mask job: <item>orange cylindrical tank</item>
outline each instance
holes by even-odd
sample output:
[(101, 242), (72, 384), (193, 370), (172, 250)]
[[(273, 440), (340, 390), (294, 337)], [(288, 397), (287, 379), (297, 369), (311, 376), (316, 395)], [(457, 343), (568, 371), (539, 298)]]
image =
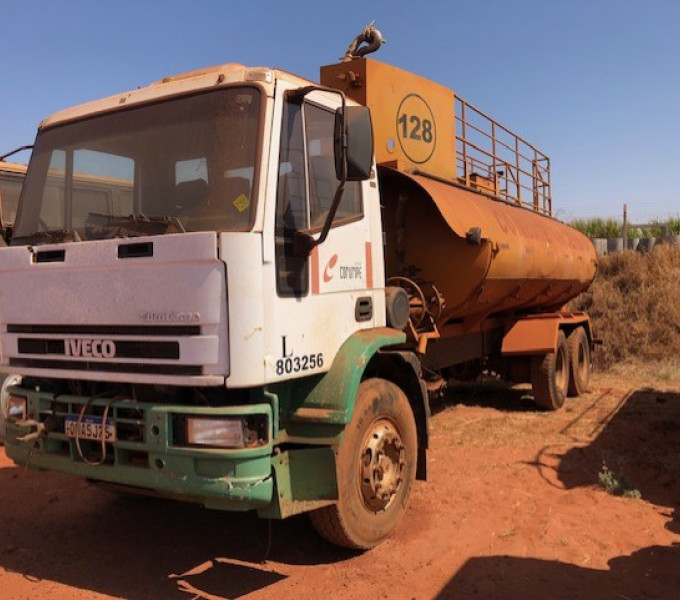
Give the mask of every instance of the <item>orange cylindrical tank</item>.
[[(536, 310), (556, 310), (589, 286), (595, 276), (598, 255), (589, 239), (574, 229), (556, 220), (533, 211), (490, 198), (478, 193), (424, 176), (402, 173), (383, 167), (380, 174), (385, 233), (386, 276), (403, 275), (434, 284), (447, 302), (437, 324)], [(476, 227), (481, 233), (479, 243), (467, 239), (468, 232), (474, 233)]]

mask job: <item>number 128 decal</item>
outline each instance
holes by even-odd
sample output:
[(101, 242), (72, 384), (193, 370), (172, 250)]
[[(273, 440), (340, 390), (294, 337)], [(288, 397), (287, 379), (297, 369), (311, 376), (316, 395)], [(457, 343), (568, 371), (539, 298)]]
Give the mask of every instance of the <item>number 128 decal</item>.
[[(402, 127), (400, 133), (400, 137), (423, 141), (430, 144), (433, 140), (432, 127), (432, 122), (428, 119), (424, 119), (421, 121), (420, 117), (416, 115), (408, 115), (405, 113), (399, 117), (398, 122)], [(411, 125), (410, 131), (407, 122)]]
[(397, 137), (402, 150), (408, 159), (417, 164), (425, 163), (432, 157), (436, 144), (436, 126), (433, 113), (426, 101), (420, 96), (416, 94), (409, 94), (404, 97), (399, 106), (396, 119)]

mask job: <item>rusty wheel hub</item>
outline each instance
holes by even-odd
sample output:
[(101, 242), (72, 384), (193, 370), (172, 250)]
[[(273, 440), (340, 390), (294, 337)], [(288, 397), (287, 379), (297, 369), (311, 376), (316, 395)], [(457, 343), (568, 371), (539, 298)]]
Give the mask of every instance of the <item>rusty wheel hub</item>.
[(393, 423), (385, 419), (379, 419), (372, 425), (365, 439), (362, 447), (360, 471), (362, 496), (365, 506), (373, 512), (380, 512), (388, 507), (397, 493), (403, 481), (403, 473), (406, 461), (405, 456), (405, 449), (398, 431)]

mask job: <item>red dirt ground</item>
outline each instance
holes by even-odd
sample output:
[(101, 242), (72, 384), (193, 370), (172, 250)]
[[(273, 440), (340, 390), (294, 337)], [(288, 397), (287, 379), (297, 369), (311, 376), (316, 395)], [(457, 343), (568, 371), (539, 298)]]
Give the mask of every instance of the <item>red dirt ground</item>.
[[(680, 385), (655, 383), (652, 390), (643, 381), (598, 375), (591, 385), (591, 392), (557, 413), (538, 412), (521, 389), (471, 386), (455, 388), (434, 410), (428, 482), (417, 482), (408, 514), (395, 536), (371, 552), (358, 554), (333, 548), (317, 537), (304, 516), (271, 524), (271, 547), (267, 555), (268, 523), (249, 515), (218, 513), (191, 506), (145, 498), (116, 497), (71, 477), (15, 468), (0, 448), (0, 600), (111, 599), (318, 599), (567, 599), (680, 599)], [(612, 497), (598, 486), (598, 476), (604, 462), (616, 475), (625, 475), (643, 495), (641, 500)]]

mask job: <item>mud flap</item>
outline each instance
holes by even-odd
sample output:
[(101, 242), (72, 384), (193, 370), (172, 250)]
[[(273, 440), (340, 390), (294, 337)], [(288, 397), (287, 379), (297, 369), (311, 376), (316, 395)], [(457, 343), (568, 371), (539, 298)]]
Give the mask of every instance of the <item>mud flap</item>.
[(332, 447), (287, 450), (273, 457), (272, 462), (275, 474), (275, 485), (274, 496), (270, 505), (258, 510), (258, 515), (265, 518), (282, 519), (297, 514), (320, 508), (334, 503), (338, 497), (336, 478), (335, 456)]

